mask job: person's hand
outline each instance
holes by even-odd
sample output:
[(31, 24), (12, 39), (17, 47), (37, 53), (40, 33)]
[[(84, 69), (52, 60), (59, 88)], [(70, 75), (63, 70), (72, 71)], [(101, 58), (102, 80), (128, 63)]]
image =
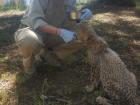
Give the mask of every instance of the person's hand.
[(75, 39), (76, 37), (76, 33), (65, 29), (60, 29), (59, 34), (62, 39), (67, 43)]
[(90, 19), (92, 16), (92, 11), (86, 8), (87, 9), (83, 9), (81, 12), (80, 20), (83, 21)]

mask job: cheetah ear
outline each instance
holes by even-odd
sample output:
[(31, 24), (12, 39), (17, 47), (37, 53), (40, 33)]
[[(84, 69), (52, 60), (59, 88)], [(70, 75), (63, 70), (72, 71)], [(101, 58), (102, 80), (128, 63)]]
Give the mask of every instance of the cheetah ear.
[(87, 22), (83, 22), (78, 24), (78, 29), (80, 34), (79, 35), (79, 39), (81, 39), (86, 42), (91, 41), (97, 40), (97, 36), (96, 33), (93, 28), (91, 24)]

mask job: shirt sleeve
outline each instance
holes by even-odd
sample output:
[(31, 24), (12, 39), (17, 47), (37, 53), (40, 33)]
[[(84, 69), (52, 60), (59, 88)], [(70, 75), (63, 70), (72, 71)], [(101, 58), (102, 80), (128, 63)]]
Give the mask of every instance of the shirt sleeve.
[(47, 24), (46, 20), (45, 22), (46, 18), (45, 20), (44, 8), (46, 8), (43, 6), (47, 5), (47, 0), (43, 0), (45, 5), (41, 5), (41, 2), (43, 1), (37, 0), (31, 0), (30, 4), (24, 16), (23, 15), (22, 23), (28, 26), (34, 28), (32, 29), (36, 29), (42, 26), (48, 25)]

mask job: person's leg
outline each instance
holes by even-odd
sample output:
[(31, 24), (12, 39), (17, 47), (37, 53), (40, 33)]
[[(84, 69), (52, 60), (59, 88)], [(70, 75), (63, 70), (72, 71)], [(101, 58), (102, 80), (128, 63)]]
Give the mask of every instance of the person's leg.
[(35, 68), (34, 67), (35, 57), (41, 50), (43, 45), (43, 43), (41, 39), (37, 34), (28, 28), (26, 28), (18, 30), (15, 34), (15, 39), (17, 46), (18, 44), (19, 50), (19, 51), (22, 57), (23, 57), (23, 61), (24, 71), (26, 73), (31, 74), (33, 73)]

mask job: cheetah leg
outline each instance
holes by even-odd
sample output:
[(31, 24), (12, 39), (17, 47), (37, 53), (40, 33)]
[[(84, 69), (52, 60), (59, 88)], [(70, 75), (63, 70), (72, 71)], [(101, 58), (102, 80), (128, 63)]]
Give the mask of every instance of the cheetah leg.
[(103, 97), (99, 96), (96, 98), (96, 102), (101, 105), (113, 105), (111, 104), (110, 104), (108, 99), (107, 99)]
[(131, 99), (128, 99), (126, 103), (128, 104), (126, 105), (137, 105), (136, 102), (137, 101), (133, 98), (129, 98)]
[(95, 80), (90, 84), (85, 87), (85, 88), (87, 92), (91, 92), (98, 88), (99, 88), (100, 82), (99, 80)]
[(85, 88), (87, 92), (91, 92), (95, 90), (96, 89), (98, 89), (101, 84), (100, 78), (99, 71), (98, 69), (93, 70), (92, 66), (91, 68), (92, 69), (90, 79), (90, 84), (88, 84)]

